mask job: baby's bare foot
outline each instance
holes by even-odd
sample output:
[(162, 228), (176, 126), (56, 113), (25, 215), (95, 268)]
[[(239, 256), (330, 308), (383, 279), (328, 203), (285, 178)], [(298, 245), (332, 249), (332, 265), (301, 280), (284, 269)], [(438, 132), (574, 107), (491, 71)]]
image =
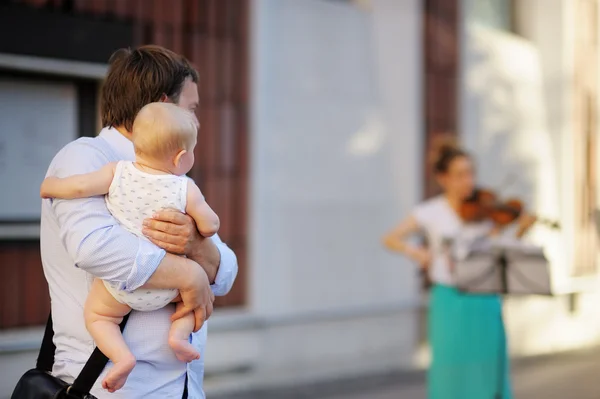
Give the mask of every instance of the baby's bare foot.
[(194, 360), (200, 359), (200, 355), (198, 351), (194, 347), (187, 339), (178, 339), (174, 337), (169, 337), (169, 344), (172, 349), (176, 355), (177, 359), (183, 362), (190, 362)]
[(110, 369), (102, 383), (102, 387), (112, 393), (122, 388), (124, 385), (129, 375), (135, 366), (136, 362), (135, 358), (131, 356), (114, 363), (113, 367)]

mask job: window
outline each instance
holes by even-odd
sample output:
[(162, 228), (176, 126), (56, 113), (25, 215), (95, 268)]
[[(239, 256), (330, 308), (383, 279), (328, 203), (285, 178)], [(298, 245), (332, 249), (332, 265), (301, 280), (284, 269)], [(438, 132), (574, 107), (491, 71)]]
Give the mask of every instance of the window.
[(71, 82), (60, 82), (33, 80), (0, 76), (0, 185), (6, 189), (0, 199), (0, 221), (14, 223), (40, 221), (39, 188), (47, 168), (54, 155), (65, 145), (77, 137), (77, 87)]

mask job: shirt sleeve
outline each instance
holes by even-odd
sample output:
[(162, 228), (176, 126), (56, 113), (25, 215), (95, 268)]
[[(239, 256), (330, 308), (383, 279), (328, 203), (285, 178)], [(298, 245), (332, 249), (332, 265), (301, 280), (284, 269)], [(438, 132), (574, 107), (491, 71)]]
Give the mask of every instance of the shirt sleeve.
[[(106, 207), (104, 196), (73, 200), (44, 200), (52, 202), (52, 209), (60, 229), (60, 237), (67, 251), (72, 258), (76, 266), (103, 280), (115, 283), (122, 289), (132, 291), (146, 283), (157, 268), (165, 255), (165, 251), (145, 239), (138, 237), (122, 228)], [(63, 177), (91, 172), (99, 169), (110, 161), (91, 143), (77, 141), (70, 144), (58, 154), (48, 172), (49, 176)]]
[(220, 263), (214, 283), (211, 287), (215, 296), (225, 296), (231, 289), (237, 276), (238, 268), (237, 258), (234, 252), (222, 241), (218, 235), (215, 235), (211, 237), (220, 252)]
[(428, 214), (426, 204), (420, 204), (416, 206), (415, 207), (412, 212), (412, 215), (415, 219), (420, 227), (422, 228), (426, 225), (427, 221), (427, 216)]

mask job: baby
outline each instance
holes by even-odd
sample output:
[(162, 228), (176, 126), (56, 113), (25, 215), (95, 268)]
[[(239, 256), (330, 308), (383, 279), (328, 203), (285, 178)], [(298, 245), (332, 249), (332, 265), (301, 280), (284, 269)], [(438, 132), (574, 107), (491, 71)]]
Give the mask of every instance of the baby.
[[(136, 157), (136, 162), (124, 161), (109, 164), (95, 172), (63, 178), (47, 177), (41, 185), (41, 198), (73, 199), (101, 195), (105, 195), (107, 207), (114, 217), (129, 231), (142, 237), (142, 221), (161, 209), (173, 208), (185, 213), (193, 218), (200, 233), (206, 237), (214, 235), (219, 227), (219, 218), (206, 202), (200, 190), (193, 181), (185, 176), (191, 169), (194, 163), (194, 149), (196, 145), (198, 124), (192, 113), (169, 103), (151, 103), (141, 109), (134, 122), (132, 136)], [(124, 292), (118, 285), (96, 279), (92, 286), (85, 305), (85, 319), (87, 328), (99, 348), (114, 364), (101, 385), (111, 393), (121, 388), (135, 365), (135, 359), (122, 337), (119, 327), (123, 317), (133, 309), (140, 311), (150, 311), (159, 309), (174, 301), (178, 296), (178, 290), (156, 290), (140, 288), (132, 292)], [(194, 318), (191, 313), (184, 317), (173, 322), (169, 334), (169, 344), (179, 360), (188, 362), (200, 358), (199, 352), (188, 341), (194, 327)], [(179, 301), (177, 310), (183, 305)]]

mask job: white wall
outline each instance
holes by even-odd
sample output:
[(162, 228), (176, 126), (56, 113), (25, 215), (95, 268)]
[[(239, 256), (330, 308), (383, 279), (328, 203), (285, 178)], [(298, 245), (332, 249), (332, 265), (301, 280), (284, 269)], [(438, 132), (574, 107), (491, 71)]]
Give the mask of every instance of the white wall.
[(399, 260), (385, 255), (379, 243), (379, 236), (417, 200), (420, 192), (420, 173), (413, 173), (420, 165), (420, 48), (416, 2), (411, 1), (396, 5), (391, 1), (377, 2), (371, 14), (348, 3), (318, 0), (263, 0), (256, 2), (253, 88), (252, 169), (251, 245), (252, 251), (252, 307), (257, 313), (276, 314), (403, 301), (414, 297), (414, 290), (399, 289), (412, 275), (408, 268), (398, 267)]
[(418, 201), (421, 191), (421, 9), (419, 0), (375, 0), (371, 9), (363, 9), (349, 2), (318, 0), (257, 0), (253, 3), (252, 82), (250, 245), (250, 313), (261, 319), (264, 331), (257, 336), (256, 366), (270, 368), (292, 367), (301, 364), (321, 364), (343, 360), (356, 363), (361, 357), (387, 355), (397, 364), (410, 364), (417, 339), (417, 327), (414, 309), (419, 301), (414, 266), (381, 250), (380, 237)]
[[(461, 84), (461, 134), (466, 146), (477, 156), (480, 181), (497, 188), (510, 173), (516, 176), (515, 183), (503, 191), (507, 194), (517, 194), (527, 200), (527, 205), (540, 215), (559, 219), (562, 225), (560, 233), (539, 227), (533, 230), (532, 239), (545, 246), (546, 253), (552, 263), (552, 276), (556, 290), (566, 290), (571, 283), (568, 275), (575, 245), (572, 232), (574, 227), (573, 150), (571, 137), (573, 128), (571, 98), (573, 74), (572, 54), (574, 23), (571, 0), (522, 0), (515, 2), (519, 36), (478, 25), (469, 9), (465, 7)], [(506, 303), (505, 309), (512, 353), (517, 354), (541, 353), (580, 347), (600, 341), (600, 311), (596, 305), (599, 296), (587, 293), (580, 298), (579, 307), (573, 312), (569, 311), (568, 298), (564, 296), (553, 298), (510, 298)], [(465, 6), (472, 0), (463, 0)]]

